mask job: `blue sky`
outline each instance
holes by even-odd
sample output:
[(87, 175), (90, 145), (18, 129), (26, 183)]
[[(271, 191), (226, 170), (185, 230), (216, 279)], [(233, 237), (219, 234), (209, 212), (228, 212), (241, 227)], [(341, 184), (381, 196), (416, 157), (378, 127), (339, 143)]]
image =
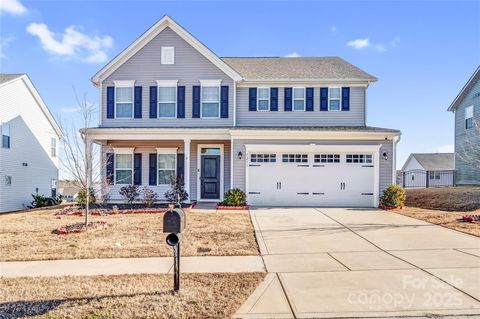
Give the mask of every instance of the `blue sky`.
[(82, 94), (87, 93), (90, 101), (98, 102), (98, 93), (89, 80), (91, 76), (165, 14), (169, 15), (186, 28), (219, 56), (285, 56), (290, 54), (304, 56), (339, 56), (379, 78), (378, 82), (371, 85), (368, 92), (368, 125), (402, 129), (402, 138), (398, 151), (398, 163), (400, 167), (411, 152), (453, 151), (453, 115), (445, 110), (480, 63), (480, 1), (463, 1), (348, 2), (344, 1), (328, 2), (317, 1), (299, 2), (261, 2), (247, 1), (243, 2), (125, 1), (39, 1), (1, 0), (0, 19), (0, 73), (28, 73), (44, 99), (56, 117), (67, 123), (74, 121), (76, 104), (72, 87)]

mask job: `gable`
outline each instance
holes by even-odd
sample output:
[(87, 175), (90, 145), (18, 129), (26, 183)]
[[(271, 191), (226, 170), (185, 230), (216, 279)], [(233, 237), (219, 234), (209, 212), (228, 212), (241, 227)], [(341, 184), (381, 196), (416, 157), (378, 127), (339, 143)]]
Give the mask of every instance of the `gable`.
[[(164, 79), (179, 79), (186, 80), (193, 79), (197, 80), (202, 78), (221, 79), (226, 79), (231, 80), (229, 76), (170, 28), (171, 27), (167, 27), (146, 44), (108, 76), (105, 80), (117, 80), (134, 79), (137, 81), (152, 81)], [(161, 64), (161, 47), (174, 47), (174, 64)]]
[(480, 77), (480, 66), (479, 66), (467, 82), (460, 92), (456, 97), (449, 107), (448, 111), (456, 112), (455, 111), (464, 101), (470, 94), (472, 90), (477, 92), (478, 94), (479, 89)]

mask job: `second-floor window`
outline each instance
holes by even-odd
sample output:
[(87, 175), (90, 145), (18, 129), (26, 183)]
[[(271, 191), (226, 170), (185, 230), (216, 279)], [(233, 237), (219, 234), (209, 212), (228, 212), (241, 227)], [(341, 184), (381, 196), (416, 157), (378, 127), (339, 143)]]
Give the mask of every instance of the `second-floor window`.
[(52, 157), (56, 157), (57, 155), (57, 147), (56, 138), (51, 138), (51, 155)]
[(268, 88), (258, 88), (257, 91), (257, 110), (260, 111), (268, 111), (269, 109), (269, 105), (270, 89)]
[(465, 108), (465, 128), (468, 129), (472, 128), (473, 126), (473, 114), (474, 112), (473, 105), (471, 105)]
[(115, 87), (115, 118), (133, 118), (133, 86), (122, 86), (118, 87)]
[(219, 109), (220, 105), (220, 85), (213, 86), (207, 85), (203, 86), (202, 84), (201, 91), (201, 118), (218, 118), (220, 113)]
[(10, 148), (10, 125), (8, 124), (2, 124), (1, 128), (2, 136), (2, 148)]
[(166, 87), (160, 86), (158, 89), (158, 118), (176, 118), (177, 100), (177, 86)]
[(115, 154), (115, 184), (132, 184), (133, 172), (133, 154)]
[(329, 88), (329, 100), (328, 104), (329, 106), (329, 110), (336, 111), (342, 110), (341, 109), (341, 89), (339, 88)]
[(293, 110), (296, 111), (304, 111), (305, 109), (305, 88), (293, 88)]

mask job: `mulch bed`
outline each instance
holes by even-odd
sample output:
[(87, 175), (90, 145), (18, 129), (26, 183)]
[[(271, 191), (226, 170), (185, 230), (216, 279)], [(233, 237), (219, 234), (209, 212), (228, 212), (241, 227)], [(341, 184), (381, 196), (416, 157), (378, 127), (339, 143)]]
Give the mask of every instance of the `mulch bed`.
[[(152, 208), (143, 208), (121, 209), (111, 209), (109, 208), (91, 209), (89, 213), (93, 216), (119, 215), (128, 214), (161, 214), (171, 209), (167, 207), (154, 207)], [(84, 216), (85, 214), (84, 209), (80, 209), (77, 207), (70, 207), (60, 211), (55, 215), (76, 216)], [(196, 202), (193, 203), (183, 208), (184, 212), (188, 212), (195, 206)]]
[(58, 228), (52, 231), (53, 234), (62, 235), (70, 234), (79, 233), (87, 231), (94, 231), (104, 229), (108, 227), (108, 223), (105, 221), (97, 221), (93, 222), (90, 222), (86, 228), (85, 223), (79, 222), (65, 225)]
[(242, 206), (225, 206), (221, 204), (223, 203), (217, 203), (216, 208), (219, 210), (248, 210), (249, 208), (249, 206), (248, 205)]
[(379, 208), (385, 210), (403, 209), (403, 206), (389, 206), (379, 205)]

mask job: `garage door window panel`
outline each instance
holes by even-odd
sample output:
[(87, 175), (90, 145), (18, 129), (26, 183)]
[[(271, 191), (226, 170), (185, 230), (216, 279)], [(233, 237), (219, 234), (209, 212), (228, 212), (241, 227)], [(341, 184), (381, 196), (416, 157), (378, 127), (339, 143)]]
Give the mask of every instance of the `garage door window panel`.
[(356, 163), (369, 164), (373, 163), (372, 155), (368, 154), (347, 154), (346, 157), (346, 163)]
[(340, 163), (340, 154), (315, 154), (314, 157), (314, 162), (317, 163)]
[(251, 154), (250, 159), (251, 162), (254, 163), (275, 163), (276, 161), (276, 154)]
[(308, 163), (308, 154), (282, 154), (282, 162), (287, 163)]

